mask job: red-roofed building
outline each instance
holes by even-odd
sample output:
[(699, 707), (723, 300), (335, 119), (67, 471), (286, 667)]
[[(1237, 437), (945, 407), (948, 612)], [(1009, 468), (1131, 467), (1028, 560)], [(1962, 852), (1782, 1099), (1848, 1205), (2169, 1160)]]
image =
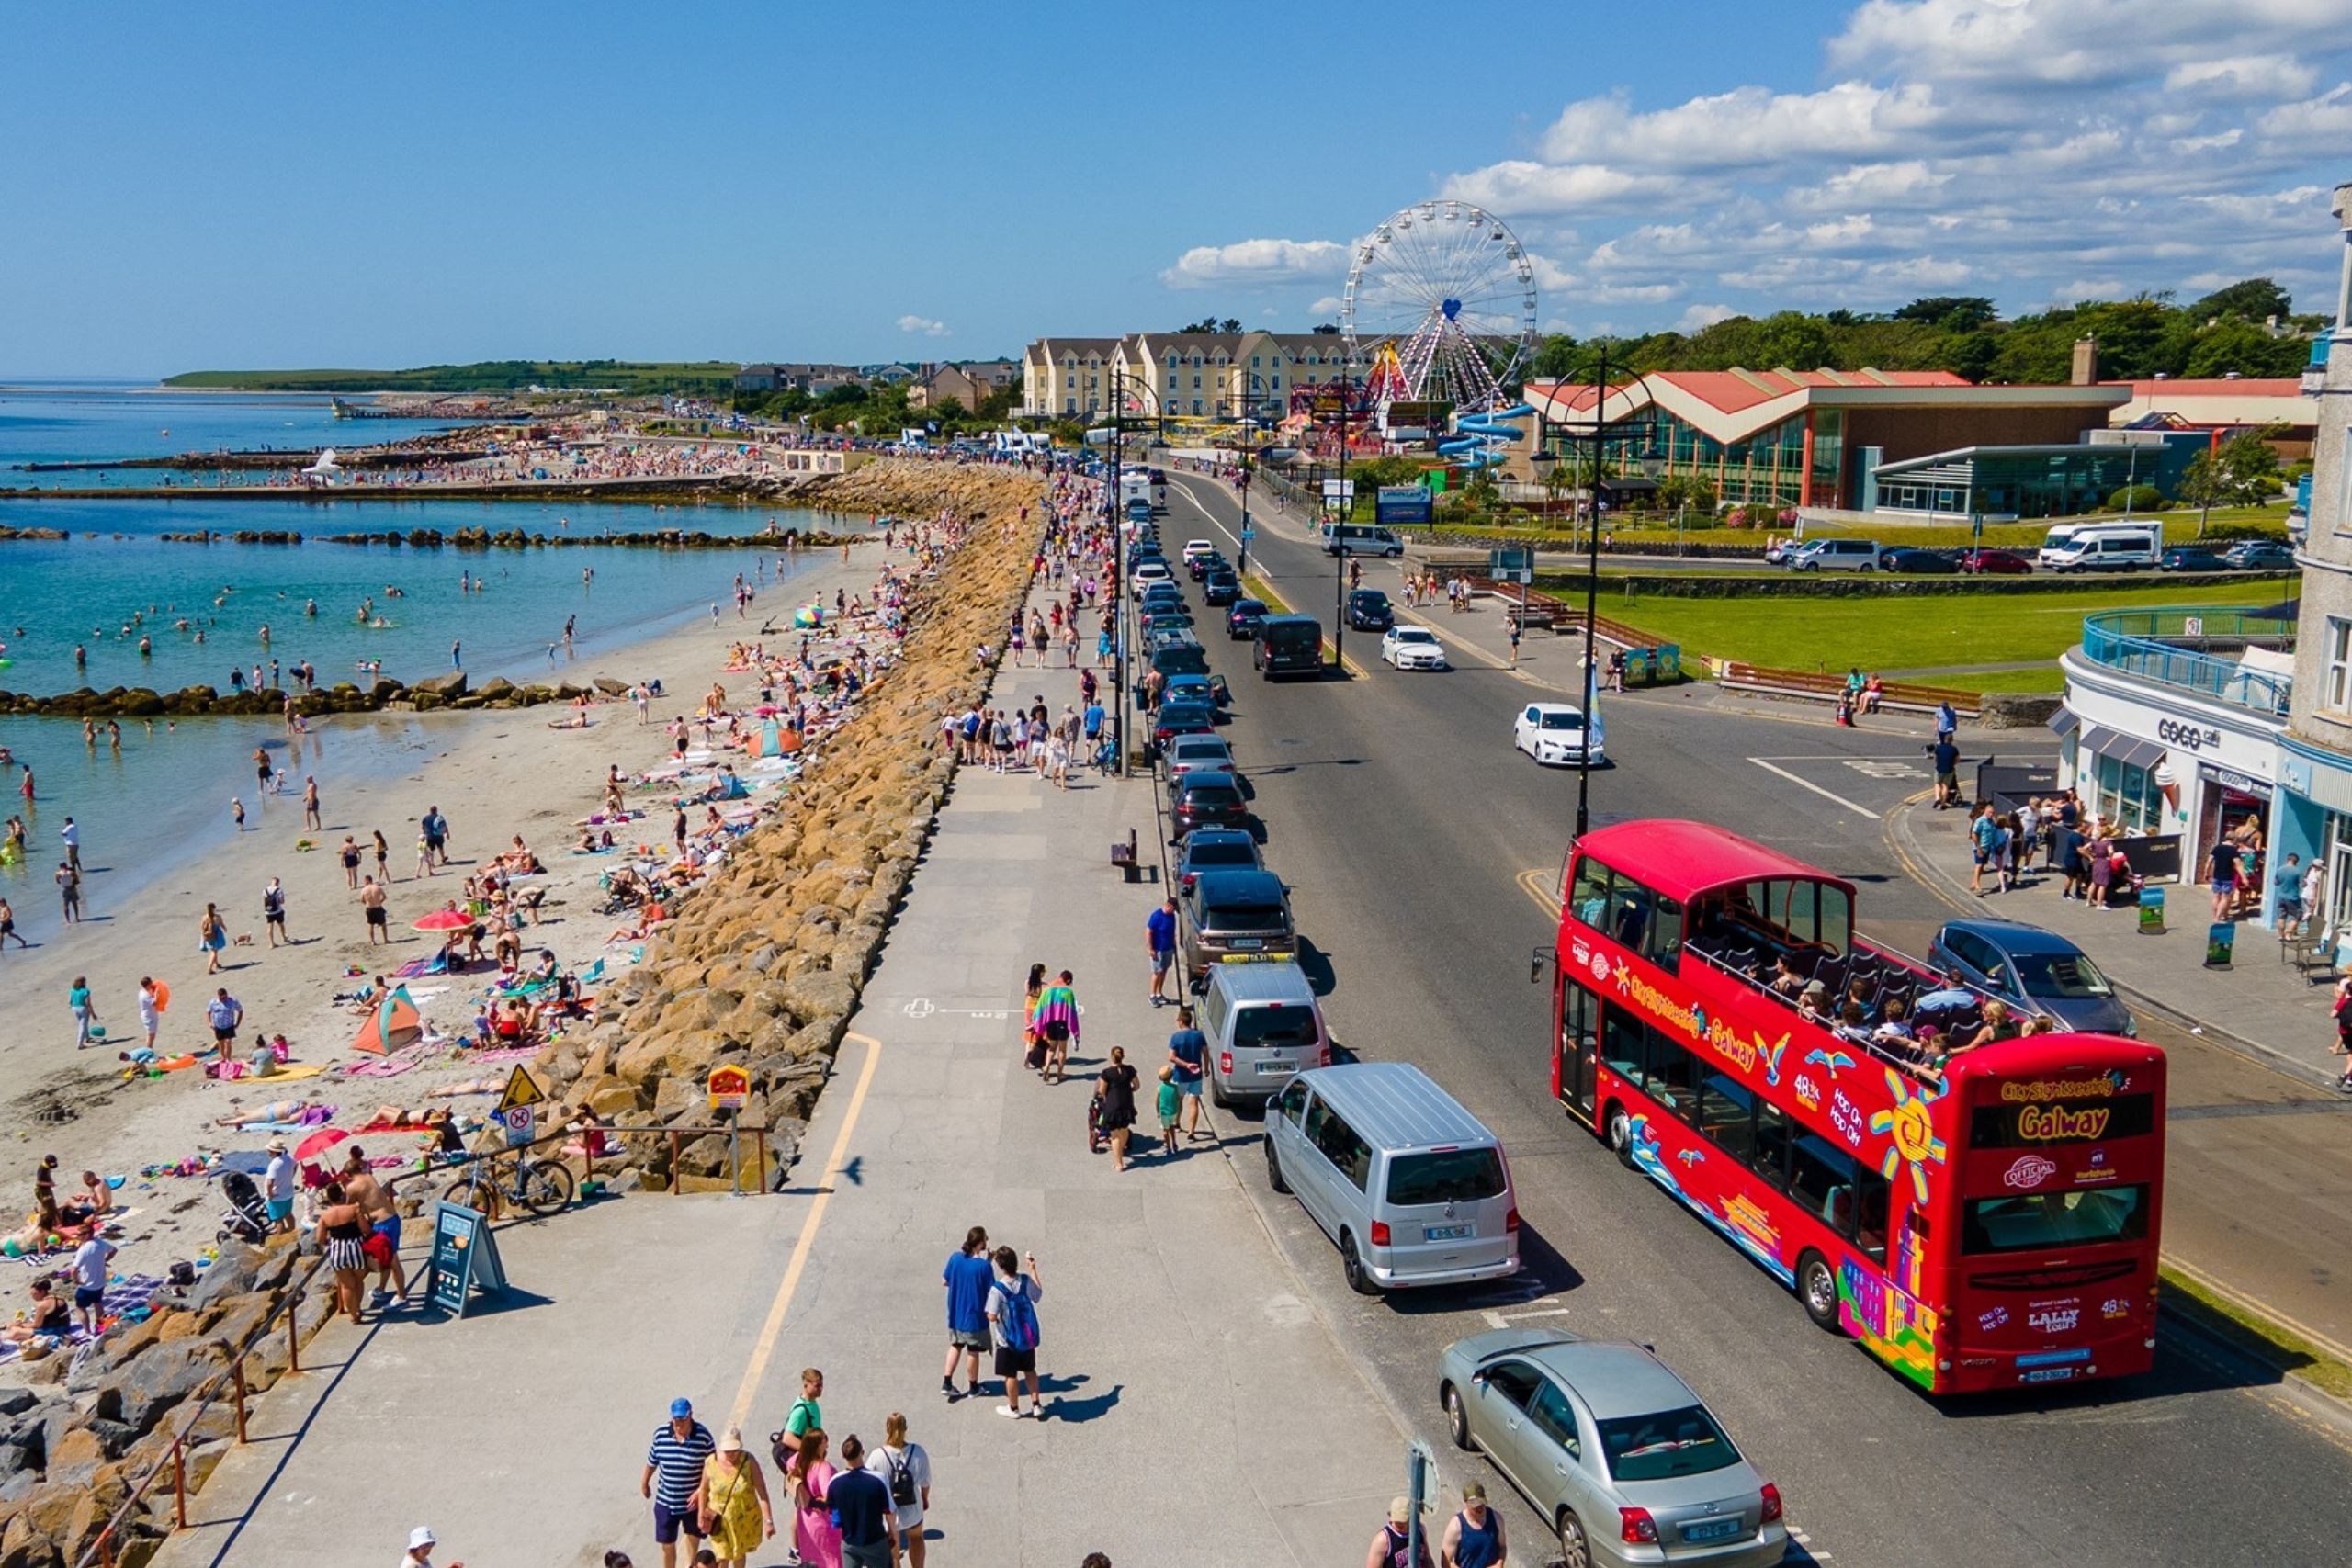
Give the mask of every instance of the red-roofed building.
[[(1973, 446), (2063, 445), (2080, 442), (2087, 431), (2106, 429), (2132, 392), (2120, 386), (1974, 385), (1947, 371), (1731, 370), (1654, 372), (1611, 388), (1602, 416), (1610, 423), (1655, 410), (1657, 443), (1670, 474), (1694, 473), (1710, 479), (1724, 501), (1735, 503), (1865, 511), (1879, 464)], [(1568, 434), (1590, 423), (1595, 397), (1589, 385), (1536, 382), (1526, 386), (1527, 400)]]
[(2318, 422), (2318, 400), (2304, 395), (2298, 378), (2159, 378), (2104, 383), (2129, 389), (2131, 399), (2115, 412), (2115, 423), (2141, 428), (2209, 431), (2223, 438), (2241, 430), (2284, 426), (2283, 433), (2271, 443), (2284, 459), (2294, 460), (2310, 457)]

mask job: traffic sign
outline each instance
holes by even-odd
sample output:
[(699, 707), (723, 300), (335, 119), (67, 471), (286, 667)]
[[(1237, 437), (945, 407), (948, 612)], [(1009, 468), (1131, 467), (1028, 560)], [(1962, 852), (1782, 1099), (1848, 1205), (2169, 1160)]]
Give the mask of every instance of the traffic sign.
[(710, 1109), (714, 1111), (741, 1111), (747, 1102), (752, 1088), (750, 1075), (744, 1067), (730, 1065), (716, 1066), (709, 1072), (707, 1087)]
[(497, 1108), (503, 1112), (512, 1112), (518, 1108), (525, 1108), (545, 1102), (548, 1097), (521, 1064), (516, 1064)]
[(518, 1104), (500, 1113), (506, 1128), (506, 1141), (511, 1147), (530, 1144), (535, 1134), (535, 1113), (533, 1104)]
[(1254, 527), (1245, 527), (1240, 532), (1239, 538), (1246, 543), (1251, 541), (1256, 537), (1256, 531)]

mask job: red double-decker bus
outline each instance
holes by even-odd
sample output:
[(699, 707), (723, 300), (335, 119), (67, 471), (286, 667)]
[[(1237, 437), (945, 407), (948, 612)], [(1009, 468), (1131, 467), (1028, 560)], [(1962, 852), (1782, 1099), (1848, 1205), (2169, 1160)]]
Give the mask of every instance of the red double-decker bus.
[(1569, 1112), (1794, 1292), (1817, 1325), (1850, 1335), (1929, 1393), (1958, 1392), (2130, 1375), (2154, 1360), (2166, 1063), (2156, 1047), (2105, 1034), (2041, 1034), (1944, 1053), (1876, 1027), (1892, 1004), (1943, 1021), (1945, 1041), (1968, 1039), (1983, 1000), (1855, 934), (1853, 885), (1711, 824), (1645, 819), (1588, 832), (1570, 851), (1556, 950), (1553, 1091)]

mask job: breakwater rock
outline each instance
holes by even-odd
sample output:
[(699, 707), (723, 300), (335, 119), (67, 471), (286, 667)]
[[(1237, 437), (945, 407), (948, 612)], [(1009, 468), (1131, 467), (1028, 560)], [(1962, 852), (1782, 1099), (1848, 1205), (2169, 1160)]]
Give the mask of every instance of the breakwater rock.
[[(349, 682), (291, 694), (291, 707), (305, 716), (392, 710), (423, 712), (443, 709), (516, 708), (619, 694), (572, 682), (519, 684), (497, 677), (471, 689), (463, 671), (453, 671), (409, 684), (380, 676), (364, 686)], [(125, 718), (276, 715), (284, 712), (289, 694), (283, 690), (222, 692), (206, 684), (164, 693), (147, 688), (82, 689), (49, 696), (0, 691), (0, 714), (74, 718)]]
[(871, 465), (824, 499), (826, 505), (930, 518), (944, 508), (976, 524), (953, 560), (917, 593), (901, 660), (872, 685), (860, 714), (812, 754), (782, 811), (751, 834), (709, 885), (695, 892), (651, 943), (644, 964), (608, 983), (597, 1025), (552, 1043), (537, 1061), (570, 1113), (585, 1105), (613, 1123), (665, 1129), (621, 1136), (622, 1157), (650, 1184), (704, 1190), (727, 1186), (727, 1139), (716, 1134), (683, 1134), (673, 1173), (669, 1129), (708, 1125), (703, 1084), (710, 1066), (736, 1063), (749, 1069), (754, 1090), (739, 1125), (766, 1129), (775, 1163), (763, 1180), (788, 1166), (875, 958), (914, 871), (954, 772), (934, 740), (939, 714), (982, 694), (991, 671), (975, 667), (970, 649), (995, 638), (1023, 595), (1042, 520), (1040, 479), (1019, 470), (912, 463)]

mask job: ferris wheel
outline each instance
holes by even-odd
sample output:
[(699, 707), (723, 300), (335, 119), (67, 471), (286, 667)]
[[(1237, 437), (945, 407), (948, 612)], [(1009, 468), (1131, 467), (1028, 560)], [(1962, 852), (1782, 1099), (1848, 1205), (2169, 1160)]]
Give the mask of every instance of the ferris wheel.
[(1393, 214), (1357, 243), (1342, 296), (1340, 323), (1356, 363), (1394, 364), (1374, 399), (1384, 407), (1396, 400), (1446, 401), (1464, 412), (1497, 410), (1536, 344), (1537, 294), (1532, 261), (1503, 220), (1476, 206), (1452, 200), (1425, 202)]

